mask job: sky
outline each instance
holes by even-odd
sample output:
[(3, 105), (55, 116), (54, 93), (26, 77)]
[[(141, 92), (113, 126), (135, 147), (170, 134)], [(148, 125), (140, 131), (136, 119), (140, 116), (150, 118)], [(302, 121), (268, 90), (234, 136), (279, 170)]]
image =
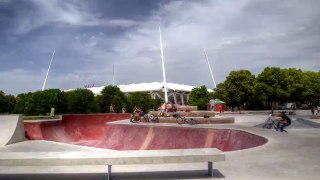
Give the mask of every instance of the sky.
[(57, 88), (62, 90), (82, 88), (86, 85), (104, 86), (113, 84), (113, 64), (115, 85), (148, 82), (163, 82), (159, 33), (159, 25), (161, 28), (165, 68), (167, 82), (196, 86), (206, 85), (209, 89), (214, 87), (213, 83), (204, 53), (205, 48), (216, 84), (223, 82), (231, 71), (246, 69), (257, 75), (262, 72), (265, 67), (296, 68), (306, 71), (320, 71), (320, 0), (200, 0), (194, 1), (184, 0), (31, 0), (0, 0), (0, 90), (8, 94), (14, 95), (41, 90), (46, 76), (52, 54), (56, 50), (44, 89)]

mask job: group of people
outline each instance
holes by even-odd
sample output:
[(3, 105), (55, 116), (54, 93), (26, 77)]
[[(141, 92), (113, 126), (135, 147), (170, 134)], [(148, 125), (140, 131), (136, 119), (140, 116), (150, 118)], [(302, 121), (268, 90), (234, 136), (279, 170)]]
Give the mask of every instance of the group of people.
[(175, 112), (177, 111), (177, 107), (175, 103), (171, 102), (167, 104), (163, 102), (158, 109), (159, 113), (158, 112), (158, 116), (165, 116), (165, 112)]
[[(115, 113), (114, 107), (112, 103), (109, 108), (109, 112), (111, 113)], [(126, 109), (124, 106), (121, 111), (123, 112), (121, 113), (126, 113)]]
[[(167, 104), (163, 102), (159, 107), (158, 110), (159, 111), (158, 116), (165, 116), (165, 113), (168, 112), (175, 112), (177, 111), (177, 107), (175, 103), (172, 102)], [(144, 114), (144, 113), (139, 107), (135, 106), (133, 109), (132, 115), (130, 121), (131, 122), (138, 122), (142, 119), (141, 118)]]

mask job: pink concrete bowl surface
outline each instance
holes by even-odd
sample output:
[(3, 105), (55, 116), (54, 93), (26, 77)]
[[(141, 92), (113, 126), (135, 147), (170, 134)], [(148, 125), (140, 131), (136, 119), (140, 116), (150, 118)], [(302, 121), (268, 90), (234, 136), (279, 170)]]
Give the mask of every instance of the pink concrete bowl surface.
[(232, 151), (246, 149), (260, 146), (267, 143), (267, 139), (263, 137), (239, 130), (206, 128), (179, 127), (157, 126), (149, 126), (125, 124), (108, 124), (108, 122), (129, 119), (130, 114), (94, 114), (92, 115), (64, 115), (61, 121), (29, 122), (24, 123), (27, 138), (30, 140), (46, 140), (79, 145), (101, 148), (119, 150), (143, 150), (166, 149), (180, 149), (203, 148), (217, 148), (223, 151)]

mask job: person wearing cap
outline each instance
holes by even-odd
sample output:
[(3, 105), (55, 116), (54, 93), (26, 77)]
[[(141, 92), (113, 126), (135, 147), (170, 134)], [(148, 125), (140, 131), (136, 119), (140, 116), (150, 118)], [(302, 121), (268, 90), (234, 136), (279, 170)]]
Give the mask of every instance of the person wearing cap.
[(291, 126), (291, 120), (285, 113), (287, 112), (283, 111), (278, 115), (278, 116), (282, 118), (278, 123), (277, 125), (277, 129), (280, 129), (281, 132), (283, 132), (285, 127), (289, 126), (290, 124)]

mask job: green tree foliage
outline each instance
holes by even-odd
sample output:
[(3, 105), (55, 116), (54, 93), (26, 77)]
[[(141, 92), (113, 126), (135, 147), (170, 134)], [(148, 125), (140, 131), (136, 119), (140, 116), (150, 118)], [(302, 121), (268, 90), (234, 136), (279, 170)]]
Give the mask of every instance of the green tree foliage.
[(254, 93), (255, 76), (249, 71), (247, 70), (240, 70), (238, 71), (233, 71), (227, 76), (226, 80), (222, 86), (225, 92), (225, 99), (223, 100), (226, 100), (230, 106), (238, 106), (244, 104), (242, 103), (247, 103), (251, 101)]
[(219, 83), (215, 89), (214, 88), (213, 98), (216, 99), (216, 98), (222, 100), (224, 100), (224, 102), (227, 98), (227, 92), (225, 86), (225, 84), (223, 83)]
[(131, 112), (135, 106), (138, 107), (146, 113), (152, 108), (153, 104), (152, 104), (153, 102), (149, 94), (145, 92), (137, 92), (130, 94), (128, 97), (128, 111)]
[(110, 86), (106, 86), (101, 92), (101, 96), (99, 102), (101, 112), (110, 112), (110, 105), (113, 104), (115, 112), (121, 112), (122, 107), (127, 106), (127, 102), (128, 102), (127, 98), (125, 95), (118, 87), (109, 85)]
[(290, 68), (288, 69), (282, 69), (282, 70), (284, 74), (284, 78), (283, 80), (284, 86), (286, 93), (283, 98), (285, 102), (295, 102), (302, 101), (302, 94), (304, 90), (304, 78), (303, 73), (300, 69)]
[(67, 111), (68, 113), (83, 114), (94, 112), (96, 112), (97, 111), (95, 103), (95, 98), (93, 92), (89, 90), (85, 89), (77, 89), (75, 90), (69, 91), (64, 93), (65, 99), (67, 103), (66, 104)]
[(165, 102), (163, 100), (159, 98), (154, 98), (156, 99), (151, 99), (152, 109), (153, 110), (158, 110), (158, 109), (162, 103), (163, 102)]
[(7, 95), (2, 91), (0, 91), (0, 113), (9, 113), (13, 112), (14, 107), (16, 103), (15, 97), (11, 95)]
[(319, 104), (320, 96), (320, 72), (316, 72), (306, 71), (303, 76), (304, 83), (304, 88), (302, 94), (303, 100), (314, 104)]
[(208, 104), (211, 97), (210, 93), (207, 90), (206, 86), (202, 85), (204, 86), (193, 88), (192, 90), (189, 99), (189, 105), (196, 106), (197, 106), (199, 110), (207, 110), (207, 104)]
[(31, 94), (32, 93), (25, 94), (27, 93), (24, 93), (17, 95), (16, 100), (16, 104), (14, 109), (14, 113), (20, 114), (24, 114), (24, 112), (26, 108), (26, 104), (28, 99)]
[(5, 106), (4, 108), (6, 113), (12, 113), (14, 110), (16, 103), (16, 98), (12, 95), (6, 95), (5, 98)]
[(0, 113), (4, 113), (5, 111), (5, 93), (2, 91), (0, 91)]
[(58, 89), (49, 89), (47, 90), (41, 91), (37, 91), (32, 93), (24, 94), (19, 94), (16, 99), (17, 101), (15, 108), (15, 112), (27, 115), (45, 115), (50, 112), (51, 107), (55, 107), (57, 113), (58, 112), (62, 109), (62, 92)]
[(282, 101), (286, 99), (290, 96), (289, 92), (286, 89), (286, 82), (283, 80), (286, 78), (286, 74), (280, 68), (274, 67), (268, 67), (264, 69), (264, 71), (259, 74), (257, 78), (257, 82), (255, 85), (255, 97), (259, 99), (261, 101), (271, 102), (271, 106), (272, 106), (273, 102)]

